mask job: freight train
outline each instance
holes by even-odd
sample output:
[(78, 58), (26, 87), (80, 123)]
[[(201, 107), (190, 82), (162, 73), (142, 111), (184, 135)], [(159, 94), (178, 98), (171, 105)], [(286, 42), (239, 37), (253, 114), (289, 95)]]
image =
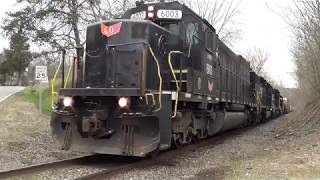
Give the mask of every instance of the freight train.
[(51, 123), (52, 132), (64, 149), (68, 150), (92, 153), (143, 157), (157, 151), (181, 146), (232, 129), (260, 123), (283, 114), (285, 110), (284, 99), (278, 90), (273, 88), (268, 82), (250, 69), (250, 64), (241, 56), (236, 54), (220, 40), (213, 26), (207, 21), (199, 16), (189, 8), (178, 2), (138, 3), (136, 7), (130, 9), (119, 19), (108, 20), (89, 25), (86, 31), (86, 42), (84, 48), (78, 50), (79, 57), (75, 59), (72, 71), (72, 78), (71, 87), (67, 87), (64, 78), (64, 60), (62, 66), (63, 87), (59, 91), (59, 97), (53, 108)]

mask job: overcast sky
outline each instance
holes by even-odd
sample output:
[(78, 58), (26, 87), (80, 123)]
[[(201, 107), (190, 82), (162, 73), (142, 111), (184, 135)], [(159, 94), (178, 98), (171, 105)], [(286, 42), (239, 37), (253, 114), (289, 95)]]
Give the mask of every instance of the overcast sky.
[[(285, 87), (295, 87), (295, 81), (291, 74), (294, 70), (294, 66), (290, 52), (291, 45), (290, 42), (292, 37), (290, 31), (290, 29), (284, 21), (267, 7), (267, 5), (272, 8), (286, 7), (290, 6), (290, 0), (238, 0), (242, 2), (240, 3), (241, 13), (239, 19), (242, 32), (242, 39), (235, 43), (233, 49), (238, 53), (243, 53), (254, 47), (262, 48), (271, 55), (264, 68), (264, 70), (268, 72), (272, 78), (278, 82), (282, 82)], [(1, 21), (4, 16), (6, 11), (17, 9), (20, 8), (15, 4), (16, 0), (8, 0), (4, 1), (1, 1), (0, 12)], [(0, 38), (0, 53), (4, 47), (8, 47), (8, 41), (1, 37)]]
[[(290, 28), (280, 16), (273, 12), (275, 10), (285, 10), (291, 6), (291, 0), (242, 0), (241, 5), (242, 11), (240, 20), (242, 21), (241, 28), (244, 34), (241, 40), (233, 47), (239, 52), (244, 52), (248, 49), (255, 47), (261, 48), (270, 54), (270, 56), (264, 68), (265, 71), (269, 73), (272, 78), (279, 83), (282, 82), (285, 87), (295, 87), (296, 83), (292, 75), (295, 68), (290, 51), (291, 47), (291, 40), (293, 37)], [(283, 12), (277, 12), (281, 14)]]

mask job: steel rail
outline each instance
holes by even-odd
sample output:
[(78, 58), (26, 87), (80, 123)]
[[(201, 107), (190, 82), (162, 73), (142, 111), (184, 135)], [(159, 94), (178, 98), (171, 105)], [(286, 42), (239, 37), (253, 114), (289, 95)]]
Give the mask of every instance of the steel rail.
[(93, 155), (89, 155), (87, 156), (83, 156), (72, 158), (56, 161), (34, 165), (29, 166), (16, 169), (7, 170), (3, 171), (0, 171), (0, 179), (24, 175), (35, 174), (33, 173), (43, 172), (50, 169), (64, 168), (66, 166), (72, 165), (76, 165), (77, 163), (81, 163), (92, 160), (94, 157)]
[(123, 164), (113, 164), (113, 166), (103, 170), (96, 173), (91, 174), (76, 178), (76, 180), (91, 180), (104, 179), (110, 177), (114, 175), (120, 174), (122, 172), (127, 172), (136, 168), (140, 168), (145, 167), (152, 165), (156, 163), (156, 159), (154, 158), (149, 158), (145, 159), (142, 159), (136, 162), (132, 162)]

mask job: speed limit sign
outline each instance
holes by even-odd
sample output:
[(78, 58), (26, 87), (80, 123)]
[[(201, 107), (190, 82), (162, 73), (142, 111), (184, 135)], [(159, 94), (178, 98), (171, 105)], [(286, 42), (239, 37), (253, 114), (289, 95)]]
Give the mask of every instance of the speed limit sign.
[(35, 71), (35, 80), (42, 81), (46, 81), (48, 80), (47, 71), (47, 66), (36, 66)]

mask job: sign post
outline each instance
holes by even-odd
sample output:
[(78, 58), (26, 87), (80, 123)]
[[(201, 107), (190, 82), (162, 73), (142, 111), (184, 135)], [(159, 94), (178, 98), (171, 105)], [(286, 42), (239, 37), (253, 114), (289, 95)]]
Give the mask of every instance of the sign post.
[(47, 66), (36, 66), (35, 71), (35, 80), (38, 81), (39, 81), (39, 110), (41, 114), (42, 112), (42, 86), (41, 86), (43, 82), (47, 82), (48, 81), (47, 70)]

